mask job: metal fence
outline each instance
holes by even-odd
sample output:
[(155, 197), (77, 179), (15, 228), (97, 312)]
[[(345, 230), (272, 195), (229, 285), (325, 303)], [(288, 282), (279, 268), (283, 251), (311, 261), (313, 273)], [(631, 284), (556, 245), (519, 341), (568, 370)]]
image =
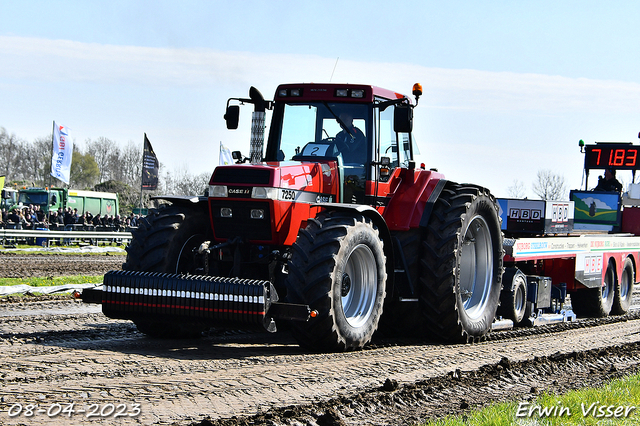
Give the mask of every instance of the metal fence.
[(132, 237), (129, 231), (82, 230), (81, 230), (71, 227), (70, 229), (62, 231), (55, 231), (43, 229), (28, 230), (20, 229), (0, 229), (0, 238), (4, 246), (19, 243), (23, 243), (42, 246), (48, 246), (52, 243), (68, 245), (73, 244), (87, 243), (95, 245), (102, 243), (119, 243), (128, 242)]

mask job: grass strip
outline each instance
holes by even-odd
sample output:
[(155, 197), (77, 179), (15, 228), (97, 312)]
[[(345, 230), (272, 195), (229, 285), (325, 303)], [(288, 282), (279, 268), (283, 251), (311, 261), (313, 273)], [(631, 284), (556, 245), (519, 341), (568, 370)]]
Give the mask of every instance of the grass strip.
[(616, 379), (598, 388), (588, 388), (572, 391), (562, 395), (544, 393), (532, 401), (521, 401), (493, 404), (480, 410), (461, 416), (450, 416), (426, 423), (425, 426), (504, 426), (518, 425), (535, 426), (586, 425), (610, 425), (623, 426), (640, 424), (640, 374), (635, 374), (620, 379)]
[(104, 275), (75, 275), (73, 276), (47, 277), (8, 278), (0, 278), (0, 286), (28, 285), (33, 287), (44, 286), (50, 286), (70, 284), (98, 283), (102, 283)]

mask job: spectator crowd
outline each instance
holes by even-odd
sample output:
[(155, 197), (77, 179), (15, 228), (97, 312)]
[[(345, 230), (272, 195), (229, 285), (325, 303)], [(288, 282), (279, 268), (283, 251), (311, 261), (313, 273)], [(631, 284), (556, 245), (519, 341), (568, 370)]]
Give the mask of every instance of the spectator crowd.
[(69, 207), (52, 211), (47, 216), (39, 205), (30, 205), (28, 206), (15, 206), (9, 211), (3, 207), (0, 222), (0, 228), (21, 229), (40, 229), (44, 228), (54, 230), (60, 230), (74, 228), (79, 228), (88, 230), (97, 229), (103, 229), (113, 231), (118, 231), (138, 226), (140, 216), (132, 213), (128, 216), (114, 215), (102, 215), (98, 214), (94, 215), (88, 211), (82, 214), (78, 214), (78, 209)]

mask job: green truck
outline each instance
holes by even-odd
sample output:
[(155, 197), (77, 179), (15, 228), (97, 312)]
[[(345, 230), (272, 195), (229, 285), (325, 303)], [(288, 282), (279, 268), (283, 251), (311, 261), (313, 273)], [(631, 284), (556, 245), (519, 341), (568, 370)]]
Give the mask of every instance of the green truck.
[(18, 203), (17, 199), (18, 197), (18, 191), (14, 189), (8, 188), (3, 188), (1, 192), (0, 203), (0, 208), (8, 210), (14, 205)]
[(75, 190), (60, 188), (23, 188), (18, 191), (18, 206), (40, 205), (40, 209), (47, 214), (51, 211), (55, 211), (60, 208), (65, 209), (69, 207), (73, 209), (77, 209), (79, 215), (88, 211), (93, 215), (112, 215), (114, 216), (119, 214), (119, 204), (117, 194), (113, 193), (79, 190)]

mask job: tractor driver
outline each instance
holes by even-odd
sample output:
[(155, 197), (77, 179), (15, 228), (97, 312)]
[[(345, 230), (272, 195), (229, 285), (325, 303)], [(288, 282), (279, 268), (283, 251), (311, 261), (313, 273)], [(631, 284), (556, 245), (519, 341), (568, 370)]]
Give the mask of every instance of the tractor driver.
[(347, 163), (364, 165), (366, 160), (367, 150), (366, 138), (363, 132), (353, 125), (353, 118), (351, 114), (347, 112), (342, 112), (339, 117), (346, 128), (345, 128), (336, 135), (335, 139), (336, 145), (343, 157), (344, 163)]
[(594, 191), (600, 191), (621, 192), (623, 187), (621, 183), (616, 179), (616, 173), (615, 169), (611, 168), (605, 170), (604, 177), (599, 177), (598, 185), (594, 189)]

